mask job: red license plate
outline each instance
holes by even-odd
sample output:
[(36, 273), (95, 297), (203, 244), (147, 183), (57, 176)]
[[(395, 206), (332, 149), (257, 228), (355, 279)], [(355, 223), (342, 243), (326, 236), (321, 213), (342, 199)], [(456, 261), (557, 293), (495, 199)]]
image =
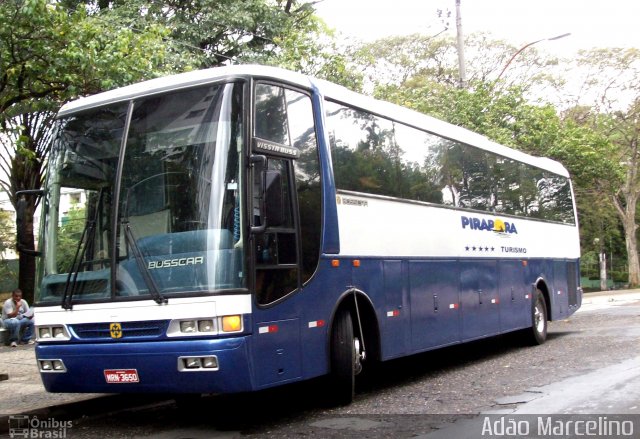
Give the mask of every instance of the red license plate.
[(108, 370), (104, 370), (104, 375), (107, 383), (112, 383), (116, 384), (121, 383), (139, 383), (139, 377), (136, 369), (110, 369)]

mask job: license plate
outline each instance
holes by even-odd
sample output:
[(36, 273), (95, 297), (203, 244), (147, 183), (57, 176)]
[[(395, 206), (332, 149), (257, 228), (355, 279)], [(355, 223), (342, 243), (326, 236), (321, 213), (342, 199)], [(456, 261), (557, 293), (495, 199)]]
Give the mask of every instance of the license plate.
[(116, 384), (121, 383), (139, 383), (139, 377), (136, 369), (111, 369), (109, 370), (104, 370), (104, 375), (107, 383), (112, 383)]

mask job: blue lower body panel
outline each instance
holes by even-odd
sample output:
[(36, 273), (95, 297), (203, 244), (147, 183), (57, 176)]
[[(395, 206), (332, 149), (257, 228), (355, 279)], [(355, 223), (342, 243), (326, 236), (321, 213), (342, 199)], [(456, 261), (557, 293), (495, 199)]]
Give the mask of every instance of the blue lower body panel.
[[(67, 372), (40, 372), (46, 390), (50, 392), (93, 393), (226, 393), (249, 391), (253, 388), (249, 366), (248, 345), (246, 337), (211, 340), (193, 340), (142, 342), (130, 342), (83, 344), (39, 344), (36, 348), (36, 356), (38, 360), (63, 360)], [(210, 356), (217, 356), (219, 366), (218, 370), (178, 371), (178, 357)], [(139, 379), (138, 383), (106, 383), (105, 370), (136, 370)]]

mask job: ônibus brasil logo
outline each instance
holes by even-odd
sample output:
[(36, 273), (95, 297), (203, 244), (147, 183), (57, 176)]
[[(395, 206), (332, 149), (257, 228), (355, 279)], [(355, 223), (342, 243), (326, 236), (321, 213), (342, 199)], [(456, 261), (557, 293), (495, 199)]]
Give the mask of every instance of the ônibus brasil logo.
[(518, 234), (515, 224), (504, 221), (500, 219), (487, 220), (474, 217), (461, 216), (461, 224), (463, 229), (468, 228), (472, 230), (488, 231), (503, 234)]

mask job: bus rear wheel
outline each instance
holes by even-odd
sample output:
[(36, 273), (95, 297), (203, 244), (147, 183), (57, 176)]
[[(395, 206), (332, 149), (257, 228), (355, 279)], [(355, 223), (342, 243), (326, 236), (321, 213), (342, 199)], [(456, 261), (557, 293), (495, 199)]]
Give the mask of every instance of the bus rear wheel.
[(338, 311), (333, 323), (331, 337), (331, 400), (338, 405), (349, 405), (353, 400), (355, 392), (355, 377), (362, 369), (361, 360), (360, 343), (359, 339), (355, 337), (351, 314), (348, 310), (344, 308)]
[(545, 343), (547, 336), (547, 330), (548, 326), (546, 301), (543, 293), (538, 289), (536, 289), (533, 299), (532, 314), (532, 326), (525, 331), (526, 341), (531, 345), (540, 345)]

